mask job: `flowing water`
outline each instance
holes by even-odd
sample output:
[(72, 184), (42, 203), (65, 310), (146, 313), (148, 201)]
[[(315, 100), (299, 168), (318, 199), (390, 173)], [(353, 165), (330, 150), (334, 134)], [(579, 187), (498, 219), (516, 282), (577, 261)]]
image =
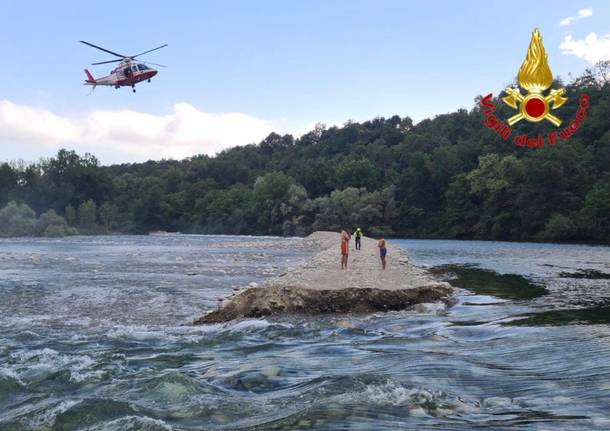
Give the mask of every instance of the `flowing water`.
[(610, 430), (610, 279), (610, 248), (589, 246), (457, 241), (393, 241), (408, 250), (414, 263), (433, 267), (436, 274), (460, 287), (454, 304), (448, 308), (436, 303), (402, 312), (372, 315), (294, 316), (210, 326), (192, 326), (188, 324), (237, 286), (260, 282), (283, 271), (314, 253), (298, 239), (176, 235), (140, 237), (124, 236), (0, 240), (0, 430), (426, 430), (518, 429), (523, 430)]

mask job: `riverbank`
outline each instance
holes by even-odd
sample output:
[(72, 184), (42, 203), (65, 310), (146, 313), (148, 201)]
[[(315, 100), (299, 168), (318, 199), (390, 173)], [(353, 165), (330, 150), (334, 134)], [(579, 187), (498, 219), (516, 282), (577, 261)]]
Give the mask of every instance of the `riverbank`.
[(253, 285), (237, 290), (221, 302), (220, 307), (196, 320), (195, 324), (219, 323), (246, 317), (259, 317), (287, 313), (303, 313), (308, 314), (388, 311), (405, 309), (419, 303), (448, 302), (453, 294), (453, 288), (447, 283), (437, 281), (428, 271), (410, 264), (407, 253), (388, 242), (387, 270), (381, 270), (376, 240), (363, 236), (361, 250), (355, 250), (354, 241), (350, 241), (349, 265), (347, 270), (340, 270), (339, 233), (318, 231), (302, 240), (320, 251), (307, 261), (260, 286)]

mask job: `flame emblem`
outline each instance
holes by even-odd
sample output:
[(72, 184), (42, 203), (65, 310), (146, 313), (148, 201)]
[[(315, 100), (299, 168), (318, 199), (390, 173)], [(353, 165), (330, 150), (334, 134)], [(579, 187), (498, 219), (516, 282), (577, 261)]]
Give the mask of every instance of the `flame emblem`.
[(539, 122), (546, 119), (557, 127), (561, 126), (561, 120), (549, 112), (562, 106), (567, 100), (564, 96), (565, 88), (553, 89), (545, 96), (543, 92), (550, 88), (552, 84), (553, 76), (548, 64), (547, 57), (539, 30), (536, 28), (533, 32), (525, 59), (518, 73), (518, 80), (519, 86), (527, 91), (528, 95), (522, 95), (518, 88), (505, 88), (506, 96), (502, 99), (506, 104), (514, 109), (519, 109), (519, 113), (515, 114), (507, 120), (508, 124), (512, 125), (523, 119), (532, 122)]

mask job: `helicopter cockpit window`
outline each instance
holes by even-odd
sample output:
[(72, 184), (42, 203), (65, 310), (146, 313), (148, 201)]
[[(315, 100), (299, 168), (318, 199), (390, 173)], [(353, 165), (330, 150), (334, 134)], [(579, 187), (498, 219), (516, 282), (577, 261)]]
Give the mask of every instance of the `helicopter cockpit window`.
[(132, 66), (132, 70), (133, 72), (137, 72), (138, 71), (137, 66)]
[(139, 63), (138, 67), (140, 71), (144, 71), (148, 69), (148, 67), (146, 65), (140, 64)]

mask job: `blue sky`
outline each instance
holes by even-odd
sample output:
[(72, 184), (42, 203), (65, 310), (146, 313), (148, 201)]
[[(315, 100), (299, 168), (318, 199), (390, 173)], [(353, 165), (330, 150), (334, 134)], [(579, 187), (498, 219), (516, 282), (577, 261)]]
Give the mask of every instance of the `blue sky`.
[[(492, 91), (496, 94), (514, 77), (523, 60), (533, 28), (539, 26), (554, 76), (578, 75), (596, 59), (610, 52), (610, 3), (606, 1), (490, 2), (408, 1), (181, 1), (109, 2), (64, 1), (44, 2), (0, 0), (0, 50), (4, 58), (0, 72), (0, 160), (20, 158), (31, 160), (51, 155), (61, 146), (97, 153), (104, 163), (166, 157), (178, 158), (199, 152), (211, 154), (225, 147), (257, 141), (271, 130), (300, 135), (317, 123), (341, 124), (348, 119), (363, 121), (378, 116), (409, 115), (416, 121), (462, 107), (471, 108), (475, 96)], [(78, 43), (81, 39), (130, 55), (168, 42), (169, 46), (142, 58), (167, 65), (151, 83), (140, 84), (135, 95), (128, 89), (98, 88), (91, 96), (82, 84), (85, 66), (97, 77), (108, 73), (111, 66), (88, 66), (91, 62), (108, 60), (112, 57)], [(568, 36), (575, 55), (561, 53)], [(559, 23), (568, 17), (580, 17), (565, 25)]]

